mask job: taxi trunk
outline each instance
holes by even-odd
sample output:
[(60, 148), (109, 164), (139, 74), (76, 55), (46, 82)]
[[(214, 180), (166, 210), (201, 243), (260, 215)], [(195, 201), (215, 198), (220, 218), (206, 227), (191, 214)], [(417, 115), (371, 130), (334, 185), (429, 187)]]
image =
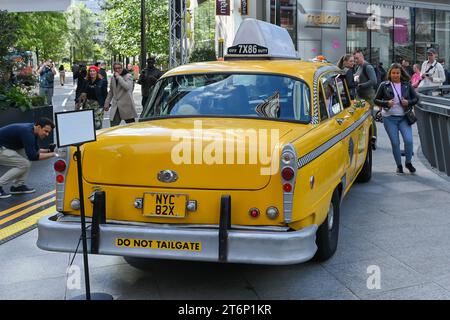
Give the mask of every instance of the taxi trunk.
[[(277, 148), (280, 141), (291, 129), (288, 123), (259, 120), (252, 121), (258, 129), (249, 128), (249, 120), (239, 119), (189, 118), (177, 119), (156, 120), (123, 127), (114, 128), (99, 135), (96, 142), (85, 145), (83, 152), (83, 170), (84, 180), (91, 184), (159, 188), (196, 189), (256, 190), (264, 188), (269, 183), (271, 175), (270, 157), (279, 152)], [(161, 176), (168, 169), (177, 176), (170, 181)]]

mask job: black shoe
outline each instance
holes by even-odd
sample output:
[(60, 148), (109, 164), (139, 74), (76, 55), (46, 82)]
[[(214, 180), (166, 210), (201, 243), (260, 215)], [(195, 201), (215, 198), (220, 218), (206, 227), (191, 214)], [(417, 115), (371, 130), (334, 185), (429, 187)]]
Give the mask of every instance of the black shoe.
[(10, 191), (11, 194), (25, 194), (34, 193), (35, 191), (35, 189), (29, 188), (25, 185), (20, 185), (22, 186), (16, 186), (18, 187), (11, 186)]
[(403, 174), (404, 173), (402, 165), (398, 165), (400, 166), (397, 166), (397, 170), (396, 173), (401, 174)]
[(405, 166), (410, 172), (411, 173), (417, 172), (416, 171), (415, 167), (413, 167), (412, 163), (405, 163)]
[(8, 193), (4, 191), (2, 187), (0, 187), (0, 199), (11, 197), (11, 194)]

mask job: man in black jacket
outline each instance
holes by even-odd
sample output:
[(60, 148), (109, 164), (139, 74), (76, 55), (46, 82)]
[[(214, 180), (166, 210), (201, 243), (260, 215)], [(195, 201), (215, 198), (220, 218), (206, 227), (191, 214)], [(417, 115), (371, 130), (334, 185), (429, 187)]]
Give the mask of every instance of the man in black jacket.
[(141, 73), (138, 82), (141, 86), (142, 96), (142, 106), (144, 107), (147, 102), (153, 87), (159, 78), (162, 76), (163, 72), (156, 68), (154, 64), (155, 64), (155, 57), (151, 57), (147, 59), (147, 67)]

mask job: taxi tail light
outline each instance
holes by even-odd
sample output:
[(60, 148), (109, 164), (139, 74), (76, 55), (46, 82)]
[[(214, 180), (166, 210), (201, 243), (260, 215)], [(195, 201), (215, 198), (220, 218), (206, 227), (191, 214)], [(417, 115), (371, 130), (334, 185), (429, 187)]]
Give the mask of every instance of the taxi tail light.
[(291, 180), (294, 178), (295, 174), (294, 170), (290, 167), (287, 167), (283, 168), (281, 173), (284, 180), (290, 181)]
[[(296, 148), (290, 143), (283, 147), (281, 154), (280, 161), (280, 182), (283, 194), (283, 206), (282, 210), (283, 214), (283, 221), (287, 224), (293, 221), (292, 212), (293, 208), (294, 196), (294, 192), (298, 171), (298, 158)], [(266, 211), (267, 216), (272, 219), (274, 219), (278, 216), (277, 212), (277, 208), (271, 208), (271, 210)]]
[(253, 218), (258, 218), (260, 214), (260, 212), (258, 208), (251, 208), (249, 211), (249, 215)]
[(54, 164), (54, 170), (58, 172), (63, 172), (65, 171), (67, 166), (65, 161), (61, 159), (57, 160)]
[(70, 148), (68, 147), (58, 148), (58, 157), (54, 164), (54, 168), (56, 175), (55, 181), (56, 187), (56, 209), (60, 212), (64, 210), (64, 203), (66, 180), (69, 166), (70, 162)]

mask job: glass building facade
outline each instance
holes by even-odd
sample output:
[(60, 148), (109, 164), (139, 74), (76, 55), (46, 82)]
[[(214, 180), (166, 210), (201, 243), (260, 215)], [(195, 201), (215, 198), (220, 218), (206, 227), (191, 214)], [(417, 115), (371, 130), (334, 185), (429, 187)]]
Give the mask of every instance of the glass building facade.
[(431, 47), (435, 48), (438, 54), (438, 59), (443, 60), (448, 67), (450, 63), (450, 0), (433, 0), (420, 2), (403, 0), (320, 0), (261, 0), (266, 9), (266, 16), (264, 20), (277, 24), (287, 29), (293, 40), (300, 55), (304, 59), (309, 59), (320, 54), (325, 55), (331, 62), (335, 62), (344, 54), (353, 52), (358, 49), (364, 52), (367, 60), (374, 62), (381, 62), (387, 67), (393, 62), (399, 62), (404, 58), (408, 59), (413, 63), (422, 63), (426, 58), (426, 50)]

